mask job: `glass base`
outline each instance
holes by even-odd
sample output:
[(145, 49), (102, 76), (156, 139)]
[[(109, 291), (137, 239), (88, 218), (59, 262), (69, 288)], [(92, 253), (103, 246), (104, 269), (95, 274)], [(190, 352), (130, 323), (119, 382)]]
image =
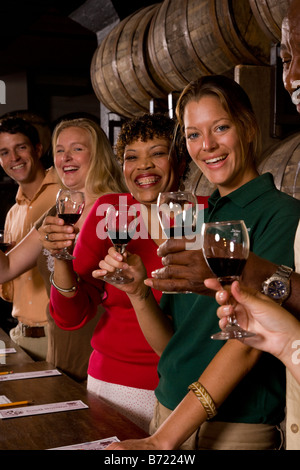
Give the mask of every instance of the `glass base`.
[(67, 250), (62, 250), (62, 251), (54, 255), (54, 256), (56, 259), (65, 260), (74, 260), (75, 258), (74, 256), (70, 254)]
[(163, 294), (190, 294), (193, 292), (189, 291), (173, 291), (175, 292), (171, 291), (162, 291)]
[(211, 339), (218, 340), (239, 339), (245, 337), (251, 337), (257, 335), (254, 333), (250, 332), (243, 329), (238, 325), (227, 325), (225, 329), (211, 336)]
[(134, 279), (133, 278), (129, 278), (121, 274), (113, 273), (114, 274), (109, 274), (103, 277), (103, 280), (109, 283), (114, 284), (127, 284), (133, 282)]

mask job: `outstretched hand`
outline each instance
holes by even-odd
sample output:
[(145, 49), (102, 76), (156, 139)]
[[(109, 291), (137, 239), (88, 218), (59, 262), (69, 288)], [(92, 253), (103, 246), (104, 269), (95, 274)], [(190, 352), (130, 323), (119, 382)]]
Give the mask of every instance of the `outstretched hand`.
[[(268, 297), (258, 291), (241, 286), (239, 282), (235, 280), (231, 287), (231, 294), (235, 300), (234, 312), (238, 322), (242, 328), (256, 333), (256, 336), (241, 339), (245, 344), (270, 353), (280, 358), (285, 354), (285, 349), (290, 348), (291, 338), (300, 327), (300, 323), (287, 311)], [(206, 279), (205, 284), (209, 289), (217, 290), (216, 297), (217, 302), (221, 305), (217, 310), (217, 314), (220, 319), (219, 325), (221, 329), (225, 328), (227, 321), (227, 316), (233, 314), (233, 305), (226, 304), (230, 295), (227, 291), (221, 289), (219, 283), (214, 279)]]
[(143, 439), (132, 439), (123, 441), (110, 444), (105, 450), (150, 450), (154, 451), (155, 450), (159, 450), (159, 449), (155, 447), (151, 440), (151, 438), (145, 438)]
[(127, 284), (113, 284), (117, 287), (129, 295), (144, 295), (147, 289), (143, 281), (147, 278), (147, 273), (140, 257), (137, 255), (126, 252), (123, 254), (118, 253), (114, 247), (110, 247), (104, 259), (99, 262), (100, 269), (95, 270), (92, 272), (92, 276), (97, 279), (102, 279), (108, 273), (113, 273), (117, 269), (122, 269), (125, 275), (133, 278), (133, 281)]
[(188, 249), (190, 242), (184, 238), (180, 239), (167, 239), (158, 249), (158, 255), (162, 257), (162, 263), (164, 267), (152, 272), (152, 277), (146, 280), (145, 284), (155, 289), (167, 292), (192, 292), (207, 295), (212, 295), (212, 292), (205, 287), (204, 280), (212, 275), (212, 274), (203, 256), (201, 249), (192, 250)]

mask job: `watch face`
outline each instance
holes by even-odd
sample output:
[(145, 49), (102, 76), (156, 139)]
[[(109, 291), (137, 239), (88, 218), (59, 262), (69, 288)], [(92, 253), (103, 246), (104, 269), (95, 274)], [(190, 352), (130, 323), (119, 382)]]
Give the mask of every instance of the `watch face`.
[(279, 300), (284, 298), (287, 294), (287, 289), (283, 282), (279, 280), (273, 280), (275, 281), (271, 281), (268, 287), (268, 296), (275, 300)]

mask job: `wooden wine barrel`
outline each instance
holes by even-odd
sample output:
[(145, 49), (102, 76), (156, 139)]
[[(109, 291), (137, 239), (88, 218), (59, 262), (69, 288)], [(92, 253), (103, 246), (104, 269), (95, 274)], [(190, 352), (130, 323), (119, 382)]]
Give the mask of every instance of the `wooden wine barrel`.
[(269, 172), (273, 174), (275, 184), (278, 189), (300, 200), (300, 133), (296, 133), (271, 147), (270, 149), (266, 151), (263, 157), (258, 169), (260, 173)]
[(156, 98), (160, 99), (166, 97), (166, 93), (160, 88), (153, 77), (155, 71), (149, 72), (148, 59), (146, 48), (147, 36), (151, 20), (155, 12), (161, 4), (155, 4), (139, 10), (123, 20), (112, 30), (95, 51), (91, 65), (91, 79), (93, 88), (98, 99), (109, 109), (124, 117), (132, 117), (149, 111), (149, 103), (151, 99)]
[(165, 0), (157, 11), (152, 19), (148, 36), (148, 42), (149, 58), (159, 78), (159, 82), (166, 92), (179, 91), (188, 83), (202, 75), (213, 74), (228, 74), (232, 72), (235, 65), (242, 64), (264, 65), (269, 63), (270, 45), (270, 40), (264, 33), (259, 26), (250, 7), (248, 0)]
[(259, 25), (266, 35), (275, 43), (280, 42), (281, 38), (281, 27), (282, 21), (286, 14), (289, 5), (292, 0), (249, 0), (250, 5), (254, 15)]
[(192, 160), (189, 164), (189, 168), (186, 177), (179, 183), (184, 186), (185, 191), (189, 191), (197, 195), (202, 196), (210, 196), (216, 188), (216, 185), (209, 182), (209, 181), (206, 177), (198, 167)]

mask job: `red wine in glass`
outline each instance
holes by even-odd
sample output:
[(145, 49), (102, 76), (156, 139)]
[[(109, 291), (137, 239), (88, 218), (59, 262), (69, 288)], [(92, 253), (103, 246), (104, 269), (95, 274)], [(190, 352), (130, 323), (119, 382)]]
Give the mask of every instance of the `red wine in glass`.
[(221, 284), (225, 285), (232, 282), (232, 277), (237, 280), (241, 274), (246, 263), (246, 259), (240, 258), (228, 258), (216, 257), (216, 258), (207, 256), (206, 260), (210, 268), (217, 277), (218, 277)]
[[(137, 215), (137, 210), (135, 206), (130, 206), (122, 204), (122, 205), (109, 206), (106, 213), (106, 226), (107, 232), (114, 246), (119, 253), (124, 254), (127, 245), (134, 236), (138, 220)], [(122, 269), (116, 269), (113, 273), (109, 273), (103, 277), (106, 282), (120, 284), (124, 284), (132, 282), (134, 278), (125, 275)]]
[(186, 226), (172, 226), (168, 228), (164, 228), (164, 231), (168, 239), (169, 238), (182, 238), (186, 236), (190, 236), (194, 234), (194, 228), (191, 226), (186, 227)]
[(13, 246), (12, 243), (2, 242), (0, 240), (0, 250), (5, 253), (5, 252), (9, 251), (12, 247)]
[(66, 214), (58, 214), (58, 217), (64, 220), (65, 224), (70, 225), (74, 225), (79, 219), (81, 215), (82, 214), (74, 214), (68, 213)]
[[(191, 237), (195, 236), (195, 232), (197, 220), (198, 209), (196, 196), (192, 192), (178, 191), (176, 192), (165, 192), (159, 193), (157, 204), (157, 213), (161, 227), (167, 238), (175, 238), (180, 239), (186, 237)], [(172, 291), (164, 291), (163, 293), (168, 294), (191, 293), (188, 291), (182, 292)]]
[[(203, 254), (210, 269), (217, 277), (222, 286), (231, 285), (234, 280), (238, 280), (246, 263), (249, 253), (249, 236), (244, 221), (228, 221), (205, 223), (202, 228), (203, 242)], [(232, 338), (239, 338), (253, 336), (254, 334), (243, 329), (239, 326), (236, 320), (235, 315), (231, 315), (228, 319), (225, 330), (219, 332), (211, 336), (212, 339), (217, 339), (226, 340)]]
[(12, 237), (11, 233), (6, 230), (0, 230), (0, 250), (5, 253), (5, 252), (10, 250), (11, 249), (13, 245), (12, 241)]
[(177, 192), (165, 192), (159, 193), (157, 204), (157, 213), (161, 227), (168, 239), (169, 238), (180, 238), (189, 236), (194, 234), (197, 220), (197, 200), (195, 195), (189, 192), (183, 192), (179, 191)]
[[(80, 191), (62, 189), (57, 193), (56, 204), (57, 213), (58, 217), (64, 220), (65, 224), (70, 225), (74, 225), (79, 219), (83, 211), (85, 203), (85, 198), (84, 193)], [(69, 260), (73, 260), (75, 257), (68, 252), (67, 246), (54, 256), (58, 259)]]
[(108, 233), (111, 240), (115, 247), (116, 246), (125, 246), (130, 242), (132, 238), (131, 235), (127, 232), (122, 234), (121, 232), (110, 232), (108, 229)]

